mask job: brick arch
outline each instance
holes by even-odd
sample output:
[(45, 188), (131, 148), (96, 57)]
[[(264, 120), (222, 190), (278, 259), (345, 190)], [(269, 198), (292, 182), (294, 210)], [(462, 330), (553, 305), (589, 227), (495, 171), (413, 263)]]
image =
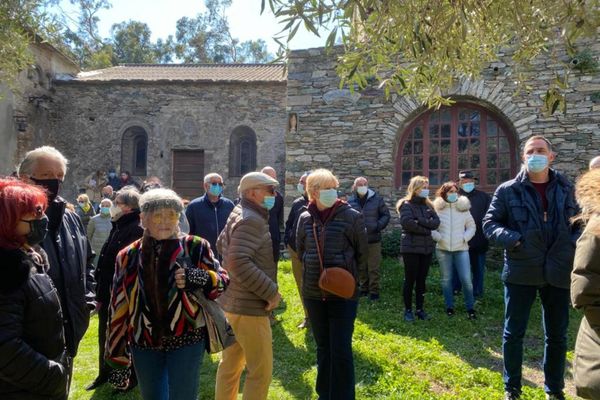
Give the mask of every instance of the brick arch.
[[(518, 151), (519, 139), (529, 135), (532, 130), (528, 127), (538, 116), (521, 115), (517, 106), (514, 105), (509, 94), (503, 92), (504, 84), (494, 82), (488, 83), (481, 81), (463, 81), (447, 94), (456, 101), (456, 107), (462, 107), (476, 111), (487, 120), (494, 120), (505, 136), (508, 143), (509, 150), (508, 161), (506, 154), (502, 155), (502, 161), (508, 162), (508, 174), (512, 177), (518, 168)], [(407, 97), (397, 97), (394, 101), (393, 107), (397, 111), (392, 121), (388, 121), (388, 126), (385, 130), (387, 134), (394, 143), (393, 160), (395, 167), (394, 176), (395, 188), (405, 185), (402, 174), (402, 167), (407, 165), (407, 160), (403, 160), (402, 153), (406, 151), (405, 144), (415, 127), (434, 114), (436, 110), (429, 110), (412, 99)], [(455, 179), (458, 168), (459, 162), (465, 165), (462, 155), (457, 154), (458, 140), (454, 132), (455, 139), (453, 155), (456, 159), (450, 159), (452, 166), (444, 178)], [(494, 178), (494, 173), (490, 172), (490, 184), (486, 183), (487, 179), (482, 179), (483, 188), (492, 191), (501, 177)], [(486, 152), (480, 154), (481, 162), (489, 162), (492, 167), (499, 159), (499, 154), (488, 160)], [(425, 153), (423, 157), (423, 163), (431, 162), (434, 166), (437, 160), (429, 160), (429, 154)], [(477, 146), (493, 146), (492, 142), (486, 143), (484, 138), (481, 142), (477, 140)], [(506, 177), (507, 171), (495, 168), (497, 174)], [(429, 172), (428, 166), (416, 166), (420, 168), (420, 173)], [(457, 116), (453, 124), (456, 129), (460, 124)], [(485, 174), (487, 165), (483, 165), (483, 170)], [(416, 151), (430, 150), (415, 148)], [(413, 164), (410, 172), (415, 172)], [(441, 175), (437, 180), (443, 180)], [(493, 159), (498, 156), (498, 160)]]
[(122, 171), (129, 171), (132, 176), (140, 177), (144, 178), (147, 174), (149, 139), (149, 127), (144, 123), (140, 121), (131, 121), (123, 126), (120, 131), (121, 143), (121, 160), (120, 167)]

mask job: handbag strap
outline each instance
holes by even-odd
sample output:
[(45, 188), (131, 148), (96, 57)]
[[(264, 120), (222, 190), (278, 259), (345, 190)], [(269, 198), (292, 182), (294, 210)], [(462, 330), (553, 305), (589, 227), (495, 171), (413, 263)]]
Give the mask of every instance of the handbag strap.
[(324, 269), (323, 255), (322, 254), (321, 245), (317, 231), (316, 224), (313, 220), (312, 229), (313, 227), (313, 233), (315, 240), (318, 255), (320, 268), (320, 272), (322, 273)]

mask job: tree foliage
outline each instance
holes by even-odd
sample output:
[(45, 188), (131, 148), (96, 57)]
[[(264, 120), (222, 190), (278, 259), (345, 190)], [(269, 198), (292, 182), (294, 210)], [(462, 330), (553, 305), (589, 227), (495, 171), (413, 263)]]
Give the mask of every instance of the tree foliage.
[(270, 59), (266, 47), (266, 43), (262, 40), (241, 42), (237, 39), (232, 37), (228, 21), (224, 11), (232, 4), (232, 0), (205, 0), (207, 13), (200, 13), (195, 18), (183, 17), (177, 21), (175, 53), (178, 58), (188, 63), (232, 63), (255, 62), (264, 62)]
[[(515, 68), (515, 79), (519, 80), (529, 64), (539, 56), (556, 57), (559, 48), (566, 48), (570, 54), (574, 54), (576, 41), (582, 37), (595, 37), (600, 21), (600, 0), (438, 0), (262, 0), (262, 12), (268, 6), (284, 25), (279, 42), (285, 48), (284, 37), (289, 42), (302, 24), (314, 34), (327, 33), (326, 47), (331, 47), (340, 39), (344, 50), (339, 57), (337, 70), (343, 85), (365, 87), (369, 78), (376, 78), (389, 96), (392, 90), (402, 95), (410, 95), (432, 107), (448, 104), (451, 100), (442, 94), (462, 78), (476, 79), (483, 69), (498, 59), (498, 53), (504, 49), (511, 49)], [(557, 81), (549, 88), (546, 100), (549, 110), (564, 105), (564, 90), (568, 68), (563, 65), (557, 69)]]

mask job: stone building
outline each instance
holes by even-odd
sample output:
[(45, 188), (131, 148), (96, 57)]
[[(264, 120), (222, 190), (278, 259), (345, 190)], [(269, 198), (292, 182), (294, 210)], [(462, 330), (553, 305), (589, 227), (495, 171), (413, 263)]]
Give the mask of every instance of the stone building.
[(39, 41), (31, 44), (30, 49), (34, 61), (32, 66), (27, 70), (20, 73), (11, 88), (4, 84), (0, 83), (0, 175), (7, 175), (13, 172), (22, 155), (30, 149), (47, 143), (48, 133), (46, 126), (53, 105), (52, 102), (55, 91), (54, 80), (75, 75), (79, 72), (78, 66), (71, 60), (49, 44)]
[(74, 78), (57, 80), (52, 112), (48, 122), (48, 141), (65, 153), (73, 167), (68, 175), (65, 187), (75, 189), (85, 177), (97, 169), (106, 170), (111, 167), (130, 172), (135, 177), (157, 176), (184, 197), (193, 198), (203, 193), (202, 180), (205, 173), (218, 172), (224, 177), (226, 195), (236, 197), (238, 181), (244, 173), (270, 164), (283, 175), (285, 168), (284, 136), (286, 123), (285, 102), (285, 74), (283, 65), (128, 65), (81, 73)]
[[(288, 194), (305, 170), (320, 167), (331, 168), (341, 179), (342, 190), (348, 192), (354, 178), (360, 175), (368, 176), (370, 184), (384, 196), (390, 207), (404, 194), (410, 177), (417, 174), (429, 176), (431, 185), (436, 186), (450, 179), (456, 180), (460, 169), (473, 169), (479, 176), (480, 188), (492, 192), (498, 184), (513, 177), (520, 168), (520, 146), (525, 138), (535, 134), (543, 134), (550, 139), (558, 155), (554, 165), (573, 179), (584, 168), (589, 160), (600, 153), (600, 91), (600, 76), (596, 70), (585, 73), (573, 69), (570, 74), (566, 114), (544, 115), (542, 110), (544, 93), (554, 83), (556, 60), (544, 59), (535, 60), (526, 75), (525, 84), (520, 88), (516, 85), (509, 53), (502, 54), (499, 62), (493, 63), (482, 73), (481, 80), (461, 80), (448, 94), (456, 101), (454, 105), (437, 110), (428, 110), (408, 97), (392, 96), (388, 99), (376, 86), (355, 92), (339, 88), (339, 79), (335, 72), (335, 54), (327, 54), (321, 49), (292, 51), (288, 66), (287, 95), (288, 119), (294, 123), (286, 135), (286, 161)], [(600, 53), (600, 42), (580, 45), (594, 61)], [(576, 64), (565, 54), (558, 54), (560, 62)]]

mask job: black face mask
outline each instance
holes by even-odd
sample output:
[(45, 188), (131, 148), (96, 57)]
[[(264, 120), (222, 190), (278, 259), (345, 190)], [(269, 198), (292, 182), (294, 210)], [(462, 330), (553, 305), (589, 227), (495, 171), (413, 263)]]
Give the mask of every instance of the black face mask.
[(41, 219), (37, 219), (28, 221), (22, 220), (23, 222), (27, 222), (30, 227), (30, 232), (26, 235), (27, 244), (33, 246), (42, 242), (46, 236), (48, 232), (48, 217), (44, 215)]
[(44, 187), (47, 190), (49, 203), (53, 202), (58, 195), (62, 181), (58, 179), (36, 179), (31, 177), (30, 179), (37, 185)]

